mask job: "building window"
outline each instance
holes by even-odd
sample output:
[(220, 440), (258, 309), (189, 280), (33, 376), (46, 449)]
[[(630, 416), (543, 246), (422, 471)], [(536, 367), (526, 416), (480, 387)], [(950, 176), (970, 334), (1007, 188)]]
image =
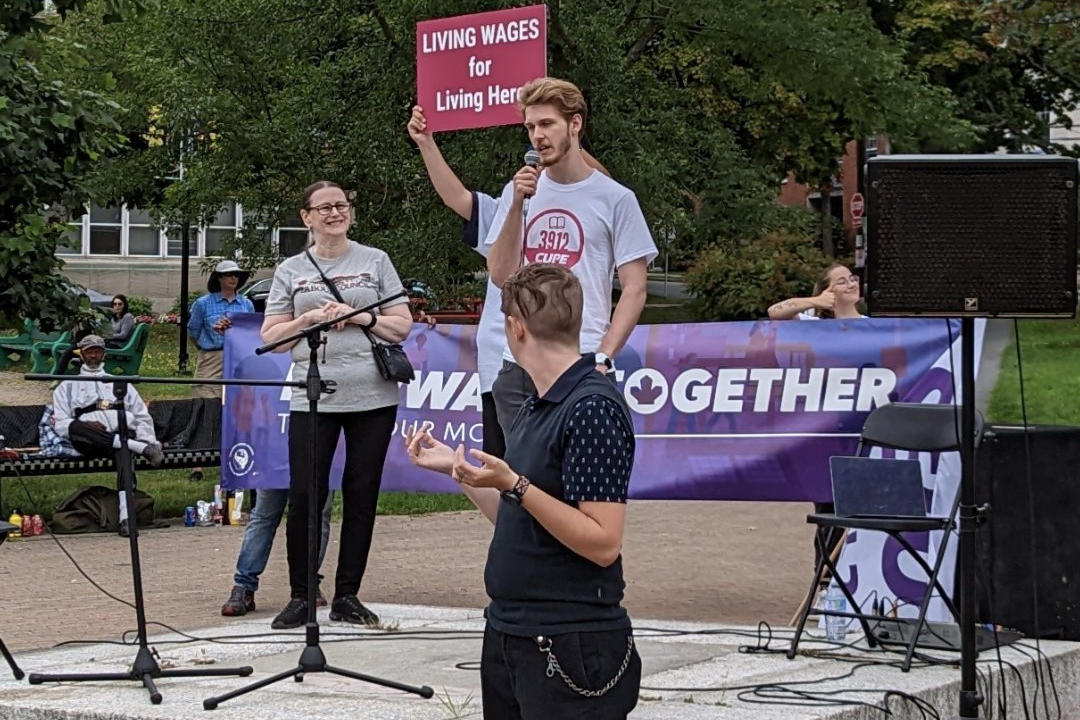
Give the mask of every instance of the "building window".
[(277, 231), (279, 252), (287, 258), (300, 252), (307, 246), (309, 234), (308, 230), (297, 212), (293, 212), (286, 216)]
[(120, 207), (102, 207), (92, 204), (89, 215), (90, 226), (89, 237), (89, 254), (94, 255), (120, 255), (122, 248), (121, 244), (122, 232), (122, 211)]
[[(56, 249), (57, 254), (157, 258), (182, 256), (182, 229), (177, 225), (164, 230), (156, 226), (150, 213), (137, 207), (106, 207), (91, 205), (88, 213), (69, 225), (70, 231)], [(243, 208), (234, 202), (223, 206), (207, 227), (189, 227), (189, 257), (220, 256), (224, 244), (241, 232), (244, 220)], [(260, 225), (256, 231), (264, 236), (267, 248), (280, 247), (288, 256), (297, 253), (307, 245), (308, 232), (297, 214), (285, 218), (283, 226), (272, 230)]]
[(204, 255), (209, 256), (219, 255), (224, 242), (235, 237), (238, 231), (237, 229), (240, 225), (239, 208), (234, 204), (230, 203), (221, 210), (204, 232)]
[[(183, 250), (183, 229), (180, 227), (171, 227), (166, 229), (167, 253), (168, 257), (181, 257)], [(195, 226), (190, 226), (188, 230), (188, 249), (189, 257), (196, 257), (198, 253), (199, 228)]]
[(161, 255), (160, 240), (160, 230), (154, 225), (152, 217), (146, 211), (130, 206), (127, 210), (128, 222), (128, 255), (135, 256), (148, 256), (157, 257)]
[(65, 234), (63, 240), (57, 244), (56, 253), (62, 255), (82, 255), (82, 249), (83, 223), (81, 219), (76, 223), (71, 223), (70, 228)]

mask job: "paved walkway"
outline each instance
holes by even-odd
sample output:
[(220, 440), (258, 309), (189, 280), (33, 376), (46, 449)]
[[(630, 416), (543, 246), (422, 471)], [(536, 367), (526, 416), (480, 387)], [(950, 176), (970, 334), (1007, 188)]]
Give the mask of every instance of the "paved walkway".
[[(627, 608), (637, 617), (749, 624), (762, 620), (785, 625), (802, 599), (811, 568), (811, 533), (804, 520), (807, 504), (634, 501), (629, 506), (625, 562)], [(492, 526), (476, 511), (413, 517), (379, 517), (361, 599), (374, 602), (474, 608), (486, 605), (482, 572)], [(66, 640), (114, 639), (135, 626), (135, 611), (92, 587), (49, 536), (12, 540), (0, 546), (0, 585), (3, 601), (0, 635), (14, 651), (47, 647)], [(186, 528), (182, 526), (141, 532), (140, 543), (147, 618), (182, 630), (225, 623), (218, 610), (228, 593), (242, 533), (242, 527)], [(93, 580), (120, 599), (132, 599), (131, 571), (127, 541), (113, 534), (59, 536), (65, 548)], [(288, 599), (284, 530), (280, 530), (257, 598), (257, 615), (267, 625)], [(329, 596), (339, 546), (336, 527), (324, 567), (328, 570), (324, 588)]]

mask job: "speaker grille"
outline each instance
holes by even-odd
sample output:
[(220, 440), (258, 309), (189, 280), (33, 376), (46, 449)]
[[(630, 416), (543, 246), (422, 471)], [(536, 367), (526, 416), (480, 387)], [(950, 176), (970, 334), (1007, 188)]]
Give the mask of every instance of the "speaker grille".
[(867, 299), (871, 315), (1018, 316), (1073, 317), (1076, 311), (1077, 161), (1069, 158), (1030, 156), (895, 156), (872, 158), (867, 165), (868, 206)]

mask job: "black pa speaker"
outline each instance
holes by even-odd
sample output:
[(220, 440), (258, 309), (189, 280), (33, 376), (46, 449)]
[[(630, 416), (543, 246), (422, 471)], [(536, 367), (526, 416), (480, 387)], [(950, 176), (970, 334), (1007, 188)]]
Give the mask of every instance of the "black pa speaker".
[(867, 205), (867, 302), (870, 316), (1075, 317), (1076, 307), (1078, 160), (1053, 156), (985, 155), (894, 155), (871, 158), (866, 165)]
[[(989, 503), (990, 511), (986, 521), (978, 526), (976, 534), (976, 594), (978, 621), (1017, 629), (1026, 634), (1080, 641), (1080, 536), (1075, 515), (1080, 504), (1080, 427), (1030, 427), (1026, 440), (1023, 428), (989, 426), (977, 451), (976, 476), (976, 504)], [(1027, 446), (1031, 457), (1031, 488), (1027, 483)]]

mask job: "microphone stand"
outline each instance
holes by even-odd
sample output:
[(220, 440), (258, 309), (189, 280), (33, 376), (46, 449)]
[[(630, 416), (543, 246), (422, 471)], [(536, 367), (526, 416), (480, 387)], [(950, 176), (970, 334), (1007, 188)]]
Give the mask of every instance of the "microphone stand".
[(24, 673), (17, 664), (14, 658), (4, 643), (2, 639), (0, 639), (0, 652), (8, 664), (12, 671), (13, 675), (16, 680), (20, 680), (24, 677)]
[(115, 673), (49, 674), (30, 673), (28, 681), (33, 685), (49, 682), (112, 681), (118, 680), (140, 681), (149, 693), (152, 704), (160, 704), (163, 698), (153, 681), (158, 678), (180, 677), (247, 676), (253, 672), (252, 667), (201, 669), (161, 669), (148, 645), (138, 540), (137, 524), (134, 514), (134, 462), (127, 444), (128, 431), (124, 401), (129, 384), (135, 377), (100, 375), (102, 376), (27, 374), (26, 379), (35, 380), (56, 379), (66, 381), (99, 382), (112, 382), (115, 402), (103, 404), (102, 410), (116, 409), (120, 446), (115, 455), (118, 488), (121, 493), (120, 500), (129, 511), (129, 546), (131, 561), (139, 648), (134, 663), (128, 671)]
[[(16, 680), (21, 680), (25, 675), (16, 662), (14, 658), (4, 643), (0, 638), (0, 653), (6, 661), (12, 671), (13, 675)], [(17, 529), (15, 525), (0, 520), (0, 545), (7, 539), (7, 534)]]
[(322, 332), (352, 317), (404, 296), (405, 291), (382, 299), (332, 320), (316, 324), (288, 337), (263, 345), (254, 352), (260, 355), (286, 344), (305, 338), (309, 349), (309, 364), (305, 383), (296, 383), (306, 388), (309, 412), (312, 420), (309, 438), (311, 458), (315, 466), (308, 484), (307, 551), (307, 597), (306, 644), (297, 666), (262, 679), (242, 688), (203, 700), (204, 710), (213, 710), (222, 702), (272, 684), (290, 677), (301, 683), (306, 673), (324, 672), (355, 679), (431, 698), (434, 694), (432, 688), (425, 686), (417, 687), (329, 665), (320, 644), (319, 627), (316, 611), (319, 509), (317, 505), (319, 468), (317, 457), (317, 408), (320, 394), (335, 392), (334, 382), (321, 380), (318, 364), (318, 350), (325, 342)]

